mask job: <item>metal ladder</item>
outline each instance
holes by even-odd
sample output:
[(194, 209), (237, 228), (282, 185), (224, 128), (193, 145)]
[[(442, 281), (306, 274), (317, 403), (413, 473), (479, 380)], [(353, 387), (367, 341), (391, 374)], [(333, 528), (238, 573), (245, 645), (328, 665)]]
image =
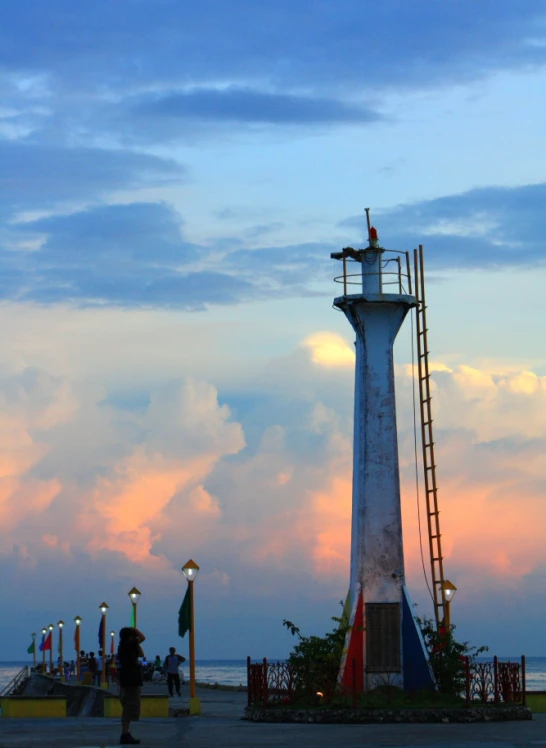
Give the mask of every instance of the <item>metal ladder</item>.
[(430, 386), (430, 378), (428, 356), (428, 346), (424, 273), (424, 257), (423, 248), (420, 244), (418, 250), (414, 249), (414, 265), (415, 295), (417, 300), (416, 315), (416, 328), (419, 392), (421, 421), (422, 456), (423, 462), (428, 532), (431, 569), (433, 600), (436, 623), (438, 630), (444, 621), (446, 610), (446, 602), (444, 586), (444, 575), (437, 487)]

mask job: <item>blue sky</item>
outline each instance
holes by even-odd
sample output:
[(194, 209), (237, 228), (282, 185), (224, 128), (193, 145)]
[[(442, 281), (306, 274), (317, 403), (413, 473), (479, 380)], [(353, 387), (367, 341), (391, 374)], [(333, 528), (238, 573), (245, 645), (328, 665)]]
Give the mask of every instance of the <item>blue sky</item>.
[[(365, 241), (364, 207), (370, 207), (384, 246), (405, 250), (425, 244), (438, 437), (448, 576), (459, 586), (453, 617), (465, 638), (489, 644), (499, 653), (546, 654), (541, 629), (545, 611), (536, 587), (546, 568), (543, 538), (546, 424), (546, 362), (542, 342), (544, 324), (546, 155), (544, 146), (546, 14), (537, 2), (356, 2), (291, 2), (123, 0), (91, 3), (25, 1), (0, 6), (4, 42), (0, 59), (0, 295), (4, 320), (0, 350), (0, 515), (0, 560), (13, 608), (0, 657), (19, 657), (30, 632), (59, 617), (95, 620), (101, 599), (108, 598), (115, 626), (126, 620), (125, 593), (135, 584), (142, 589), (142, 620), (154, 648), (167, 646), (183, 589), (178, 567), (191, 556), (202, 566), (199, 653), (201, 657), (285, 655), (292, 642), (280, 624), (285, 616), (313, 634), (325, 631), (348, 585), (353, 345), (349, 325), (330, 305), (337, 292), (330, 252)], [(396, 346), (407, 569), (410, 588), (422, 611), (429, 606), (419, 564), (411, 470), (410, 328), (407, 322)], [(503, 607), (494, 631), (489, 623), (492, 605)]]

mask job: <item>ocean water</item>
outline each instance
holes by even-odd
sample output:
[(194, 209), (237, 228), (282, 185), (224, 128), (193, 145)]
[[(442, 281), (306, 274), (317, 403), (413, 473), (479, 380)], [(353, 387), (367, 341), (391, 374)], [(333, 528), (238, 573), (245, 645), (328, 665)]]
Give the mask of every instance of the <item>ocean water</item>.
[[(196, 660), (196, 678), (198, 682), (215, 683), (234, 686), (246, 685), (246, 660)], [(528, 691), (546, 690), (546, 657), (526, 657), (526, 686)], [(22, 661), (4, 662), (0, 661), (0, 691), (4, 688), (23, 666), (32, 664), (32, 661)], [(502, 661), (520, 662), (520, 657), (498, 657)], [(182, 667), (185, 678), (188, 679), (189, 675), (188, 663), (186, 661)], [(480, 658), (480, 660), (486, 661), (491, 658)]]
[[(246, 685), (247, 677), (247, 671), (246, 660), (196, 660), (196, 678), (197, 682), (214, 683), (233, 686)], [(25, 665), (32, 665), (32, 660), (24, 661), (0, 661), (0, 691), (10, 682)], [(185, 678), (189, 679), (189, 665), (186, 661), (181, 668)]]

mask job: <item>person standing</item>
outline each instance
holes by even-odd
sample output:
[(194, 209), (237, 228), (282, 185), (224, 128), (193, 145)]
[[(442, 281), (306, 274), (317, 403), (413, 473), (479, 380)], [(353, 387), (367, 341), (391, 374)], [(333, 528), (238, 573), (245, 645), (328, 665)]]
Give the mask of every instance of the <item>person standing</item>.
[(122, 706), (122, 733), (120, 739), (120, 744), (139, 744), (140, 740), (133, 737), (130, 731), (130, 722), (140, 720), (141, 688), (143, 684), (141, 667), (139, 658), (144, 656), (141, 646), (146, 637), (135, 627), (125, 627), (120, 630), (118, 651), (120, 698)]
[(90, 652), (87, 661), (87, 668), (91, 675), (91, 684), (89, 685), (94, 685), (97, 671), (98, 667), (98, 663), (96, 658), (94, 652)]
[(180, 680), (179, 667), (181, 663), (185, 661), (186, 658), (176, 653), (175, 647), (170, 647), (169, 654), (165, 659), (163, 667), (167, 675), (168, 688), (169, 694), (172, 698), (173, 694), (173, 685), (176, 689), (177, 695), (181, 697), (180, 686)]
[(104, 665), (104, 659), (102, 650), (99, 650), (97, 660), (97, 670), (95, 674), (95, 685), (100, 687), (102, 682), (103, 682), (102, 677), (102, 673)]

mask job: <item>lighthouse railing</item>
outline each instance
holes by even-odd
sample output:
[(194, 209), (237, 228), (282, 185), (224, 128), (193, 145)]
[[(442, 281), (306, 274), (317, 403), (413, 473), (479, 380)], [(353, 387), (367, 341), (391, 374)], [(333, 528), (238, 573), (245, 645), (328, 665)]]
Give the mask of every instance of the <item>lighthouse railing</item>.
[[(362, 265), (368, 252), (380, 252), (381, 257), (377, 272), (366, 270), (366, 277), (379, 277), (380, 292), (412, 295), (412, 282), (410, 266), (409, 252), (382, 248), (355, 250), (349, 247), (331, 255), (333, 259), (343, 260), (343, 274), (335, 277), (334, 281), (343, 285), (345, 295), (354, 292), (348, 288), (354, 286), (362, 287), (363, 270)], [(359, 266), (357, 271), (355, 266)]]

